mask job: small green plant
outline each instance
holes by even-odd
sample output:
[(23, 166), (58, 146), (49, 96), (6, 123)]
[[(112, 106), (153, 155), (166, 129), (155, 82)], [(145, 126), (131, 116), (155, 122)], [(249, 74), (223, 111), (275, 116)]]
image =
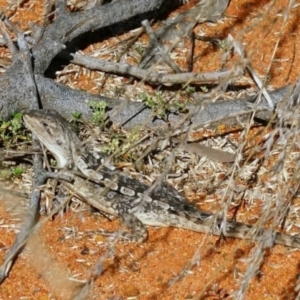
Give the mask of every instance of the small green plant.
[(135, 127), (127, 136), (126, 134), (126, 139), (125, 139), (123, 144), (122, 147), (122, 152), (126, 152), (128, 150), (140, 139), (141, 135), (140, 131), (136, 128)]
[(15, 167), (7, 168), (0, 169), (0, 179), (3, 179), (8, 180), (21, 177), (21, 176), (24, 172), (24, 169), (22, 167), (18, 166)]
[(18, 177), (22, 177), (20, 176), (24, 173), (24, 169), (22, 167), (18, 166), (17, 166), (11, 169), (11, 176), (15, 178)]
[(5, 169), (0, 169), (0, 179), (5, 180), (7, 180), (11, 179), (11, 173), (9, 169), (7, 168), (3, 168)]
[(81, 120), (81, 116), (82, 114), (80, 112), (76, 111), (72, 113), (71, 114), (72, 117), (75, 121), (80, 122)]
[(137, 54), (140, 54), (142, 56), (145, 50), (145, 48), (139, 45), (134, 49), (139, 53)]
[(50, 163), (51, 167), (52, 167), (56, 168), (57, 166), (57, 161), (54, 159), (50, 159)]
[(0, 143), (3, 143), (5, 147), (9, 147), (12, 144), (17, 142), (18, 141), (22, 140), (27, 140), (28, 138), (25, 133), (25, 130), (23, 126), (22, 118), (22, 114), (18, 112), (14, 114), (10, 120), (6, 121), (0, 121)]
[(201, 91), (205, 93), (207, 93), (208, 92), (208, 88), (205, 86), (200, 86)]
[(218, 40), (218, 44), (219, 48), (223, 50), (224, 52), (229, 51), (230, 47), (230, 43), (229, 45), (228, 40), (224, 39), (225, 40)]
[(112, 154), (117, 152), (120, 151), (120, 144), (122, 143), (122, 139), (121, 135), (117, 134), (113, 134), (111, 137), (111, 140), (103, 147), (103, 151), (109, 154)]
[(173, 112), (180, 111), (184, 110), (184, 103), (166, 101), (163, 97), (163, 94), (160, 92), (156, 92), (154, 96), (152, 96), (145, 94), (141, 94), (142, 102), (150, 108), (152, 109), (153, 115), (154, 116), (161, 119), (166, 120), (169, 112)]
[[(103, 149), (103, 151), (109, 154), (111, 154), (118, 155), (118, 154), (127, 152), (140, 138), (141, 134), (137, 128), (136, 128), (125, 134), (116, 133), (112, 134), (111, 139), (111, 141), (106, 144)], [(132, 153), (128, 154), (131, 158)]]
[(99, 125), (103, 128), (106, 124), (107, 119), (108, 121), (108, 117), (106, 113), (106, 109), (108, 105), (106, 102), (102, 101), (99, 102), (95, 101), (89, 101), (88, 103), (93, 110), (92, 123), (95, 125)]
[(189, 95), (193, 95), (191, 94), (195, 93), (195, 87), (191, 86), (188, 85), (185, 89), (185, 92)]
[(74, 131), (77, 132), (79, 131), (79, 128), (80, 126), (83, 122), (81, 118), (82, 114), (80, 112), (76, 111), (71, 113), (71, 118), (70, 123)]

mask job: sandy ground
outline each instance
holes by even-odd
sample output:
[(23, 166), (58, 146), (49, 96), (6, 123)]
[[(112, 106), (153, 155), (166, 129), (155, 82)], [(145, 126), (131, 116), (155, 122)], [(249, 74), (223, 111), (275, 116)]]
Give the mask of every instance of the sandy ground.
[[(89, 236), (87, 232), (104, 228), (108, 230), (116, 230), (120, 225), (117, 219), (111, 222), (95, 214), (87, 212), (76, 213), (68, 212), (62, 217), (57, 217), (52, 221), (48, 221), (41, 231), (35, 236), (16, 261), (8, 277), (0, 287), (0, 299), (34, 299), (38, 300), (55, 299), (67, 299), (82, 286), (82, 282), (90, 276), (102, 273), (94, 282), (90, 289), (90, 299), (145, 299), (149, 300), (170, 299), (226, 299), (237, 287), (239, 274), (247, 269), (244, 259), (254, 246), (252, 242), (229, 239), (219, 242), (217, 236), (205, 239), (201, 248), (201, 256), (197, 264), (189, 270), (185, 276), (173, 284), (169, 284), (191, 260), (203, 239), (203, 234), (179, 229), (169, 228), (160, 229), (150, 228), (147, 242), (139, 244), (129, 244), (119, 243), (114, 246), (115, 255), (114, 259), (104, 257), (106, 250), (105, 238), (100, 234)], [(288, 1), (276, 1), (262, 21), (259, 17), (266, 10), (265, 5), (272, 1), (251, 0), (231, 0), (224, 18), (213, 26), (205, 24), (196, 26), (195, 32), (203, 31), (209, 36), (216, 35), (224, 38), (229, 34), (242, 40), (253, 68), (263, 77), (268, 73), (269, 85), (279, 87), (295, 82), (300, 72), (300, 46), (300, 30), (299, 25), (300, 7), (294, 8), (289, 16), (288, 21), (282, 28), (282, 19), (278, 15), (288, 5)], [(277, 299), (286, 300), (295, 298), (294, 288), (299, 274), (300, 252), (276, 245), (265, 257), (261, 270), (253, 279), (246, 294), (246, 299)], [(16, 230), (14, 226), (16, 222), (0, 202), (0, 257), (4, 257), (7, 250), (13, 242)], [(195, 52), (201, 58), (195, 62), (195, 72), (220, 69), (220, 54), (212, 50), (210, 44), (197, 42)], [(28, 20), (40, 20), (42, 15), (42, 10), (38, 1), (27, 1), (18, 11), (13, 19), (20, 26), (26, 26)], [(1, 196), (6, 202), (17, 203), (21, 199), (3, 193)], [(273, 64), (269, 67), (275, 44), (280, 39)], [(83, 84), (78, 77), (77, 84), (81, 87), (87, 85), (85, 76)], [(0, 7), (3, 11), (7, 4), (5, 0), (0, 0)], [(0, 49), (1, 56), (7, 55), (8, 50)], [(194, 5), (192, 0), (188, 5), (179, 9)], [(27, 10), (32, 3), (32, 8)]]

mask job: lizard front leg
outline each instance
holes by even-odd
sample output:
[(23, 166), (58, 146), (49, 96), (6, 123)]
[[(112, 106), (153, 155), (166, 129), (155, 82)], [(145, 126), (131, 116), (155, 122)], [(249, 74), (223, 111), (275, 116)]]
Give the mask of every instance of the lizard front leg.
[(119, 217), (124, 224), (129, 230), (129, 232), (125, 232), (121, 234), (121, 237), (131, 242), (143, 242), (147, 237), (147, 230), (142, 222), (134, 215), (135, 211), (140, 208), (142, 199), (140, 197), (134, 198), (120, 194), (109, 189), (101, 187), (100, 185), (87, 181), (86, 181), (76, 176), (73, 185), (66, 182), (63, 184), (78, 197), (100, 211), (111, 215)]

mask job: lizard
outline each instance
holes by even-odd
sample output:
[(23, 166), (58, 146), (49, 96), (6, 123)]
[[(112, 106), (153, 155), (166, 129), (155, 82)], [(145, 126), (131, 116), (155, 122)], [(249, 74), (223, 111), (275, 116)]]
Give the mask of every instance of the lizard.
[[(151, 189), (148, 185), (126, 175), (122, 171), (116, 170), (104, 162), (98, 170), (97, 158), (85, 147), (71, 127), (68, 121), (54, 110), (27, 110), (23, 115), (24, 124), (32, 133), (52, 154), (57, 161), (57, 168), (65, 170), (71, 170), (75, 174), (78, 170), (89, 179), (85, 179), (74, 174), (74, 182), (66, 185), (79, 197), (95, 208), (106, 214), (119, 217), (129, 231), (122, 234), (124, 238), (134, 242), (143, 242), (147, 237), (147, 231), (145, 226), (174, 227), (205, 233), (227, 237), (246, 239), (260, 240), (267, 230), (259, 229), (254, 233), (254, 226), (231, 220), (224, 221), (220, 218), (214, 218), (213, 214), (200, 210), (172, 187), (164, 183), (159, 188)], [(300, 249), (300, 237), (292, 236), (279, 232), (274, 232), (274, 243)]]

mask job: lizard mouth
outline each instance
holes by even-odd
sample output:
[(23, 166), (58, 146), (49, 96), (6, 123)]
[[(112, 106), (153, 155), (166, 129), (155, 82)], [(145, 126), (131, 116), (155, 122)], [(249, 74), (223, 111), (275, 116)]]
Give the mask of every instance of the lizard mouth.
[(67, 152), (69, 151), (65, 149), (65, 145), (59, 138), (55, 138), (60, 136), (59, 128), (51, 128), (51, 122), (47, 122), (47, 118), (43, 115), (44, 119), (43, 123), (38, 117), (39, 115), (39, 111), (31, 110), (24, 113), (23, 118), (25, 125), (40, 142), (43, 145), (52, 153), (57, 162), (57, 167), (61, 169), (67, 166), (68, 162), (67, 157), (69, 156)]

